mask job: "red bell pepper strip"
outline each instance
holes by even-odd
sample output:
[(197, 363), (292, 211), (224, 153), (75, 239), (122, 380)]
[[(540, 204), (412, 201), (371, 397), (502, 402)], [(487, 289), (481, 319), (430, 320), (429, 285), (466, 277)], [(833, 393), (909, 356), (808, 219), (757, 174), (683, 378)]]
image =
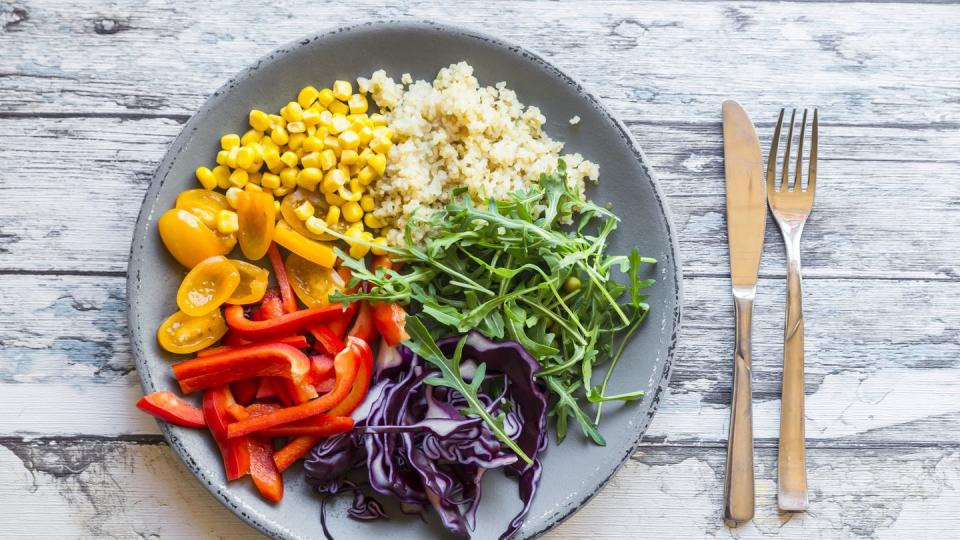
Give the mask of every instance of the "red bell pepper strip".
[(283, 405), (288, 407), (296, 404), (293, 398), (290, 394), (287, 387), (280, 378), (270, 378), (275, 393), (278, 399)]
[(171, 392), (167, 391), (158, 391), (143, 396), (136, 404), (137, 408), (168, 423), (186, 427), (204, 427), (206, 424), (204, 420), (202, 411)]
[(294, 347), (279, 343), (269, 343), (256, 346), (251, 346), (217, 355), (189, 360), (175, 364), (172, 369), (184, 393), (188, 394), (198, 390), (249, 378), (264, 376), (284, 377), (299, 384), (310, 370), (310, 362), (306, 355)]
[(222, 457), (227, 480), (235, 480), (249, 473), (250, 465), (250, 460), (247, 436), (227, 440), (227, 429), (231, 419), (227, 408), (235, 403), (228, 387), (225, 385), (207, 390), (203, 397), (203, 416), (220, 450)]
[(248, 405), (254, 401), (260, 384), (259, 378), (252, 378), (233, 382), (230, 385), (232, 395), (233, 394), (235, 401), (242, 405)]
[(373, 343), (376, 338), (377, 332), (373, 318), (373, 310), (367, 301), (359, 302), (360, 307), (356, 318), (353, 325), (349, 331), (349, 335), (362, 339), (368, 343)]
[(274, 452), (273, 443), (269, 438), (257, 436), (249, 436), (250, 474), (256, 487), (263, 498), (277, 504), (283, 497), (284, 489), (282, 477), (273, 457)]
[(338, 304), (331, 304), (322, 307), (307, 309), (287, 314), (266, 321), (252, 321), (246, 318), (242, 306), (228, 306), (225, 310), (225, 316), (227, 324), (239, 337), (253, 341), (268, 341), (278, 339), (303, 332), (312, 325), (324, 322), (334, 318), (343, 312), (342, 306)]
[(348, 338), (348, 347), (339, 353), (334, 360), (335, 380), (335, 387), (328, 393), (308, 402), (283, 409), (267, 415), (234, 423), (228, 427), (228, 437), (238, 437), (273, 427), (307, 418), (328, 411), (346, 398), (352, 389), (361, 359), (356, 346), (352, 345), (356, 338)]
[[(322, 436), (312, 435), (301, 435), (291, 440), (280, 449), (275, 452), (273, 456), (276, 467), (282, 472), (308, 452), (320, 442)], [(334, 432), (328, 434), (342, 433), (342, 431)], [(352, 419), (348, 419), (352, 427)]]
[(236, 347), (244, 345), (251, 343), (250, 342), (241, 338), (235, 334), (228, 331), (227, 333), (221, 341), (221, 346)]
[[(213, 347), (201, 350), (196, 353), (196, 357), (204, 357), (219, 354), (250, 345), (250, 341), (236, 346), (230, 346), (224, 345), (217, 347)], [(306, 337), (301, 335), (295, 335), (276, 340), (275, 342), (290, 345), (299, 349), (304, 349), (310, 346)]]
[(323, 355), (311, 355), (311, 365), (310, 382), (315, 386), (325, 380), (334, 376), (333, 363), (333, 356)]
[[(318, 437), (331, 435), (346, 432), (353, 428), (354, 422), (352, 418), (336, 416), (322, 413), (315, 416), (299, 421), (263, 430), (257, 433), (258, 436), (273, 437), (295, 437), (308, 435)], [(246, 408), (236, 404), (229, 406), (229, 412), (235, 420), (239, 421), (273, 412), (279, 409), (277, 405), (255, 403)]]
[(318, 397), (318, 393), (313, 385), (312, 385), (305, 381), (299, 384), (293, 383), (292, 381), (285, 379), (278, 379), (278, 381), (286, 387), (286, 390), (291, 399), (294, 404), (298, 404), (307, 402)]
[(351, 391), (346, 398), (330, 410), (328, 414), (335, 416), (349, 416), (365, 399), (369, 389), (373, 368), (373, 357), (371, 348), (366, 342), (354, 338), (351, 342), (351, 347), (355, 349), (360, 358), (359, 368), (355, 379)]
[(323, 324), (314, 325), (309, 328), (310, 332), (316, 340), (315, 347), (317, 350), (331, 356), (334, 356), (344, 349), (345, 345), (341, 338)]
[(331, 392), (335, 386), (335, 377), (331, 377), (319, 383), (314, 385), (316, 389), (319, 394), (325, 394)]
[(282, 257), (276, 243), (274, 241), (268, 249), (267, 254), (273, 268), (276, 279), (279, 287), (282, 300), (283, 310), (286, 313), (292, 313), (298, 310), (297, 300), (292, 290)]
[(257, 391), (256, 400), (261, 401), (273, 399), (279, 399), (272, 383), (272, 378), (260, 378), (259, 387)]
[(378, 302), (373, 305), (373, 317), (375, 326), (380, 335), (382, 336), (389, 346), (394, 346), (410, 337), (405, 330), (405, 321), (406, 313), (402, 306), (398, 304), (390, 304), (382, 302)]
[(259, 315), (254, 319), (260, 321), (272, 319), (279, 317), (285, 314), (283, 307), (282, 299), (279, 290), (272, 288), (267, 291), (261, 303), (259, 308), (256, 313)]
[(345, 338), (348, 327), (349, 328), (350, 324), (358, 310), (360, 305), (358, 302), (353, 302), (348, 305), (346, 309), (342, 312), (340, 316), (327, 321), (326, 325), (334, 334), (338, 336), (341, 340)]

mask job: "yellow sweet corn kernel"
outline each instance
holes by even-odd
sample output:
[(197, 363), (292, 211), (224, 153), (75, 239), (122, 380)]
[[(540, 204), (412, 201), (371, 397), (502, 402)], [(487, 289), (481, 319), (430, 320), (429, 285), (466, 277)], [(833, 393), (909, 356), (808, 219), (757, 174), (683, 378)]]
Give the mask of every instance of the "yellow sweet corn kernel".
[(320, 112), (312, 108), (303, 111), (303, 115), (302, 122), (306, 125), (308, 129), (319, 124), (320, 120)]
[(368, 145), (374, 137), (373, 134), (373, 130), (368, 126), (364, 126), (358, 131), (358, 135), (361, 145)]
[(298, 164), (299, 159), (295, 152), (290, 151), (286, 151), (280, 156), (280, 160), (288, 167), (294, 167)]
[(242, 146), (238, 151), (236, 159), (236, 167), (243, 169), (248, 169), (253, 164), (254, 158), (254, 152), (250, 147)]
[(260, 110), (254, 109), (249, 112), (249, 125), (254, 129), (262, 132), (266, 130), (270, 127), (270, 123), (268, 115)]
[(338, 206), (330, 205), (328, 209), (325, 219), (326, 224), (331, 227), (336, 225), (339, 221), (341, 212), (340, 208)]
[(366, 164), (369, 158), (376, 154), (375, 152), (368, 147), (362, 150), (359, 155), (358, 163)]
[(312, 191), (316, 190), (317, 185), (323, 178), (323, 174), (321, 170), (317, 168), (306, 168), (299, 171), (297, 179), (297, 184), (305, 189)]
[(326, 232), (324, 228), (324, 222), (318, 218), (314, 216), (310, 216), (304, 223), (305, 226), (311, 233), (319, 235), (323, 234)]
[(364, 227), (362, 222), (358, 221), (350, 226), (346, 231), (345, 234), (349, 236), (353, 236), (356, 237), (361, 235), (364, 231)]
[(342, 150), (344, 149), (348, 149), (352, 150), (358, 147), (360, 143), (359, 137), (355, 131), (348, 129), (338, 135), (338, 142)]
[(300, 162), (303, 167), (321, 168), (321, 163), (320, 154), (317, 152), (310, 152), (305, 154), (300, 158)]
[(281, 126), (285, 126), (286, 121), (283, 117), (279, 115), (269, 114), (268, 119), (270, 124), (269, 126), (271, 130)]
[(247, 183), (244, 187), (244, 190), (248, 192), (261, 192), (264, 190), (259, 185), (251, 183)]
[(203, 187), (204, 189), (211, 190), (215, 189), (218, 184), (217, 179), (209, 168), (205, 167), (198, 167), (195, 173), (196, 177)]
[(320, 93), (314, 86), (306, 86), (298, 93), (297, 101), (302, 109), (306, 109), (313, 105)]
[(385, 170), (387, 160), (385, 154), (378, 153), (368, 159), (368, 166), (372, 167), (375, 172), (379, 175), (383, 175)]
[(272, 194), (276, 197), (282, 197), (286, 195), (292, 191), (292, 189), (281, 185), (282, 186), (272, 189)]
[(355, 178), (359, 172), (363, 167), (359, 162), (356, 163), (349, 166), (349, 172), (350, 176)]
[(302, 133), (295, 132), (291, 132), (289, 137), (288, 144), (288, 148), (295, 151), (302, 147), (303, 141), (307, 138), (306, 134)]
[(276, 218), (278, 220), (282, 218), (282, 216), (280, 212), (281, 201), (278, 200), (274, 200), (273, 205)]
[(227, 166), (223, 165), (219, 165), (212, 170), (212, 172), (217, 181), (217, 187), (221, 189), (225, 189), (229, 188), (231, 184), (229, 180), (231, 170)]
[(329, 128), (329, 133), (336, 135), (350, 128), (350, 123), (348, 119), (342, 114), (334, 114), (331, 121)]
[(366, 165), (363, 169), (361, 169), (357, 175), (357, 179), (360, 184), (365, 186), (370, 184), (371, 180), (376, 177), (376, 172), (372, 169), (370, 165)]
[(280, 171), (279, 175), (282, 187), (292, 188), (297, 185), (297, 180), (299, 173), (299, 169), (294, 167), (287, 167)]
[(326, 172), (323, 182), (322, 189), (324, 193), (333, 193), (340, 189), (340, 187), (344, 185), (347, 180), (347, 178), (339, 168), (333, 168)]
[(239, 193), (243, 191), (242, 189), (235, 187), (231, 187), (226, 190), (225, 197), (230, 207), (236, 209), (237, 207), (237, 200)]
[(304, 138), (302, 145), (305, 151), (310, 152), (318, 152), (322, 150), (324, 146), (323, 138), (315, 135)]
[(370, 250), (369, 246), (364, 244), (354, 243), (349, 250), (349, 254), (352, 258), (356, 259), (360, 259), (366, 256)]
[(215, 161), (219, 165), (226, 165), (229, 155), (229, 151), (221, 150), (217, 152)]
[[(359, 182), (356, 178), (352, 178), (349, 182), (350, 189), (355, 193), (363, 194), (364, 188)], [(361, 200), (358, 197), (357, 201)]]
[(326, 107), (335, 99), (334, 92), (329, 88), (321, 89), (317, 98), (318, 103), (324, 107)]
[(362, 196), (362, 192), (356, 191), (351, 190), (349, 185), (342, 185), (337, 191), (339, 196), (346, 201), (351, 202), (358, 202)]
[(385, 116), (379, 113), (375, 113), (370, 115), (370, 119), (375, 126), (387, 126), (387, 120)]
[(250, 129), (241, 136), (240, 143), (243, 147), (255, 142), (258, 142), (261, 136), (262, 136), (262, 132), (254, 129)]
[(240, 136), (236, 134), (230, 133), (232, 134), (226, 134), (221, 137), (221, 148), (224, 150), (229, 150), (240, 145)]
[(352, 93), (352, 84), (348, 81), (342, 80), (338, 80), (334, 82), (332, 89), (332, 93), (334, 97), (342, 101), (347, 101), (350, 97)]
[(346, 115), (349, 111), (348, 105), (341, 101), (336, 100), (328, 106), (328, 110), (332, 112), (335, 116), (337, 114)]
[(251, 173), (248, 172), (248, 182), (256, 185), (260, 185), (262, 176), (261, 173), (257, 172)]
[(288, 144), (289, 136), (284, 126), (276, 126), (271, 132), (271, 138), (276, 145), (281, 146)]
[(302, 221), (306, 221), (308, 218), (313, 216), (315, 212), (315, 209), (311, 202), (306, 199), (302, 204), (296, 207), (294, 211), (295, 215)]
[(328, 205), (335, 206), (340, 206), (347, 202), (334, 192), (335, 193), (325, 193), (324, 198)]
[(332, 126), (333, 118), (333, 114), (330, 110), (325, 110), (320, 113), (320, 121), (319, 125), (320, 125), (328, 129)]
[(352, 223), (358, 222), (362, 219), (364, 212), (358, 203), (354, 201), (349, 201), (342, 205), (341, 208), (342, 216), (347, 222)]
[(286, 164), (280, 159), (280, 155), (276, 147), (264, 149), (263, 159), (270, 171), (275, 171), (279, 168), (283, 167)]
[(328, 135), (324, 140), (324, 144), (325, 148), (331, 150), (338, 159), (341, 153), (341, 148), (337, 137), (332, 135)]
[[(387, 251), (381, 248), (373, 246), (375, 247), (371, 247), (371, 252), (375, 255), (380, 255), (378, 256), (386, 255)], [(377, 237), (373, 239), (372, 243), (385, 246), (386, 244), (386, 239), (383, 237)]]
[(318, 128), (314, 125), (307, 125), (305, 132), (306, 136), (313, 136), (316, 132)]
[(352, 94), (347, 101), (351, 113), (356, 114), (364, 114), (368, 109), (368, 102), (365, 96), (361, 94)]
[(243, 188), (248, 184), (248, 178), (249, 176), (246, 170), (240, 169), (235, 169), (230, 175), (229, 179), (232, 186)]
[(295, 153), (299, 160), (306, 152), (301, 148), (295, 149)]
[(336, 165), (337, 161), (337, 157), (335, 153), (332, 149), (326, 149), (319, 153), (319, 161), (320, 167), (325, 171), (332, 169)]
[(346, 149), (341, 151), (340, 162), (342, 164), (349, 165), (353, 165), (357, 163), (359, 158), (358, 153), (354, 150), (350, 149)]
[(275, 190), (281, 187), (281, 181), (279, 175), (268, 172), (262, 174), (260, 183), (262, 187), (270, 189)]
[(237, 213), (233, 211), (224, 209), (219, 211), (216, 222), (217, 228), (218, 231), (223, 234), (229, 234), (237, 232), (239, 230), (238, 217)]
[(393, 145), (392, 141), (391, 141), (385, 137), (378, 137), (369, 142), (369, 147), (376, 152), (381, 154), (385, 154), (389, 152)]
[(280, 110), (281, 116), (288, 122), (298, 122), (302, 121), (303, 109), (299, 103), (295, 102), (290, 102)]
[(261, 138), (259, 144), (264, 150), (271, 149), (279, 150), (279, 146), (275, 143), (274, 143), (269, 134), (264, 134)]
[(237, 159), (239, 151), (240, 146), (235, 146), (227, 151), (227, 156), (224, 164), (231, 168), (237, 168)]
[(379, 229), (383, 227), (383, 223), (377, 218), (372, 214), (368, 213), (364, 215), (364, 221), (365, 225), (371, 229)]
[(365, 195), (361, 197), (360, 204), (361, 208), (366, 212), (372, 212), (375, 207), (375, 203), (373, 197), (370, 195)]
[(306, 129), (306, 125), (301, 121), (294, 122), (289, 122), (286, 127), (287, 131), (292, 134), (300, 134), (304, 133)]

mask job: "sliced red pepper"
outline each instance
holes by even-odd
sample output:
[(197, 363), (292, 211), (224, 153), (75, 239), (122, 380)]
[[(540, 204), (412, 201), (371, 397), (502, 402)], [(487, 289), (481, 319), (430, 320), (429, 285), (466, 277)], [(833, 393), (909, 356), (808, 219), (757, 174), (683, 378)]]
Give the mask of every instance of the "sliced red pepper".
[(311, 355), (311, 369), (310, 378), (311, 382), (314, 386), (323, 381), (334, 376), (333, 363), (333, 356), (323, 355)]
[(227, 408), (236, 403), (228, 387), (224, 385), (207, 390), (203, 397), (203, 416), (220, 450), (222, 457), (227, 480), (235, 480), (249, 473), (250, 467), (250, 460), (248, 444), (248, 437), (241, 437), (227, 440), (227, 433), (231, 418)]
[(272, 243), (268, 249), (267, 254), (274, 271), (280, 292), (282, 303), (284, 313), (292, 313), (298, 310), (297, 300), (292, 290), (284, 263), (276, 243)]
[(373, 318), (373, 310), (367, 301), (359, 302), (359, 308), (358, 313), (353, 325), (349, 331), (349, 335), (362, 339), (368, 343), (372, 343), (376, 339), (377, 331)]
[(228, 331), (227, 333), (221, 341), (221, 346), (236, 347), (244, 345), (251, 343), (250, 342), (241, 338), (235, 334)]
[(260, 384), (259, 378), (252, 378), (233, 382), (230, 384), (230, 388), (235, 400), (242, 405), (248, 405), (254, 401)]
[(348, 338), (348, 347), (339, 353), (334, 360), (335, 380), (335, 386), (330, 392), (311, 401), (283, 409), (267, 415), (234, 423), (228, 427), (228, 437), (236, 437), (245, 435), (283, 424), (293, 422), (328, 411), (342, 401), (351, 392), (361, 360), (356, 347), (351, 345), (357, 338)]
[[(223, 345), (218, 347), (212, 347), (196, 352), (196, 357), (205, 357), (224, 353), (242, 347), (250, 345), (250, 341), (236, 346)], [(301, 335), (295, 335), (276, 340), (275, 342), (290, 345), (299, 349), (304, 349), (310, 346), (306, 337)]]
[[(282, 472), (317, 445), (321, 439), (321, 435), (300, 435), (290, 441), (280, 449), (275, 452), (273, 456), (276, 467)], [(337, 433), (341, 433), (344, 431), (336, 431), (325, 435), (331, 435)], [(350, 422), (352, 429), (352, 419), (348, 419)]]
[(259, 378), (260, 383), (257, 391), (256, 398), (259, 401), (274, 399), (279, 399), (272, 383), (272, 378)]
[(373, 320), (378, 333), (382, 336), (389, 346), (395, 346), (404, 340), (409, 339), (409, 335), (405, 332), (405, 321), (406, 313), (402, 306), (398, 304), (390, 304), (382, 302), (378, 302), (373, 305)]
[(318, 351), (334, 356), (344, 349), (345, 345), (341, 338), (326, 326), (321, 324), (310, 326), (309, 331), (316, 340), (315, 347)]
[(392, 269), (394, 265), (393, 261), (388, 257), (384, 255), (373, 256), (371, 263), (371, 268), (375, 270), (375, 269), (379, 268)]
[(292, 381), (284, 379), (278, 379), (281, 383), (285, 385), (288, 394), (294, 404), (298, 404), (307, 402), (318, 397), (318, 393), (313, 385), (310, 384), (305, 381), (299, 384), (293, 383)]
[(280, 472), (273, 459), (273, 443), (269, 438), (257, 436), (249, 436), (250, 474), (256, 487), (263, 498), (276, 504), (282, 499), (284, 491), (283, 481)]
[(303, 421), (279, 426), (262, 430), (258, 435), (274, 437), (318, 436), (318, 437), (331, 435), (345, 432), (353, 429), (354, 422), (352, 418), (340, 416), (333, 416), (325, 414), (321, 414), (307, 420), (324, 418), (322, 422), (316, 422), (310, 425), (300, 425)]
[(270, 288), (265, 295), (257, 312), (259, 316), (256, 320), (264, 321), (279, 317), (285, 314), (282, 299), (280, 293), (276, 288)]
[(335, 386), (335, 377), (331, 377), (325, 380), (324, 380), (319, 383), (314, 385), (316, 389), (319, 394), (325, 394), (331, 392)]
[(254, 341), (264, 341), (275, 340), (295, 334), (301, 333), (314, 324), (326, 322), (342, 314), (343, 310), (341, 304), (331, 304), (323, 307), (307, 309), (287, 314), (266, 321), (252, 321), (246, 318), (242, 306), (228, 306), (225, 310), (226, 321), (231, 330), (242, 338)]
[(182, 391), (187, 394), (197, 390), (249, 378), (264, 376), (284, 377), (299, 384), (310, 370), (310, 362), (306, 355), (292, 346), (279, 343), (268, 343), (255, 346), (249, 346), (222, 354), (189, 360), (175, 364), (172, 369), (179, 382)]
[(345, 338), (347, 330), (351, 323), (360, 306), (359, 302), (352, 302), (348, 306), (341, 315), (326, 322), (326, 326), (336, 335), (342, 340)]
[(353, 348), (360, 359), (358, 371), (351, 390), (346, 398), (330, 410), (328, 414), (335, 416), (349, 416), (364, 400), (368, 392), (373, 370), (373, 358), (372, 351), (368, 343), (359, 339), (351, 339), (351, 348)]
[(183, 399), (169, 391), (157, 391), (144, 396), (135, 404), (138, 408), (168, 423), (186, 427), (202, 427), (206, 426), (201, 409), (195, 407)]

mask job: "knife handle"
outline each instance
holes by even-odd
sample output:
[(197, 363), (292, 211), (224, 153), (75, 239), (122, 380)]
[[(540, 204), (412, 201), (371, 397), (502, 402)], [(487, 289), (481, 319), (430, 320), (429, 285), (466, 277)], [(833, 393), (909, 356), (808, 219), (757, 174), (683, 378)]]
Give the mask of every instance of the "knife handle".
[(753, 302), (756, 288), (744, 288), (734, 287), (734, 292), (736, 311), (736, 330), (732, 401), (730, 416), (724, 487), (724, 520), (735, 524), (749, 521), (753, 518), (755, 499), (753, 464), (752, 403), (751, 368), (751, 331)]

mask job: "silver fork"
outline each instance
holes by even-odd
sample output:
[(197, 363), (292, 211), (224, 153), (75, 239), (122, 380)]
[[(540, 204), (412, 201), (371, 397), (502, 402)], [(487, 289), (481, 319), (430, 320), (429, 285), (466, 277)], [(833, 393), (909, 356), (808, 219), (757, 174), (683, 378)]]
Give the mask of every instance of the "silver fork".
[(808, 505), (807, 482), (805, 462), (804, 419), (804, 320), (802, 310), (802, 297), (800, 259), (800, 237), (813, 205), (816, 185), (818, 132), (818, 113), (815, 108), (813, 115), (807, 185), (803, 187), (802, 180), (804, 134), (806, 130), (807, 110), (804, 109), (797, 153), (794, 181), (792, 185), (788, 174), (796, 109), (792, 111), (782, 168), (781, 183), (776, 182), (777, 151), (785, 111), (781, 109), (768, 157), (767, 178), (767, 193), (769, 206), (785, 241), (788, 266), (787, 281), (786, 320), (784, 336), (784, 360), (781, 406), (778, 471), (778, 507), (785, 511), (805, 511)]

